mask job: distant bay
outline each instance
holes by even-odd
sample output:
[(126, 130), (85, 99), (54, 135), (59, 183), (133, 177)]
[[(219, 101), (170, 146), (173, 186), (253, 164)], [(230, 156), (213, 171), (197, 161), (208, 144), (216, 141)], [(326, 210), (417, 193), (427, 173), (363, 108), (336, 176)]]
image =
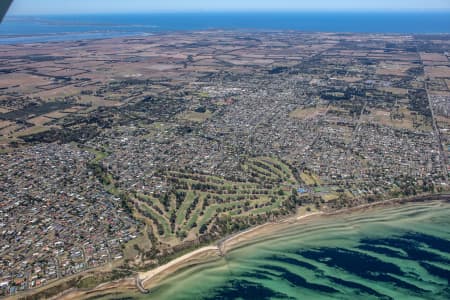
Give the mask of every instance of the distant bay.
[(263, 31), (280, 30), (294, 30), (312, 32), (376, 33), (419, 34), (427, 33), (431, 34), (450, 33), (450, 11), (441, 12), (424, 12), (354, 13), (335, 12), (321, 13), (306, 12), (300, 13), (184, 13), (117, 15), (101, 15), (35, 16), (31, 17), (19, 16), (8, 16), (0, 27), (0, 44), (30, 43), (37, 42), (76, 40), (129, 36), (143, 36), (156, 33), (175, 31), (219, 30), (259, 30)]

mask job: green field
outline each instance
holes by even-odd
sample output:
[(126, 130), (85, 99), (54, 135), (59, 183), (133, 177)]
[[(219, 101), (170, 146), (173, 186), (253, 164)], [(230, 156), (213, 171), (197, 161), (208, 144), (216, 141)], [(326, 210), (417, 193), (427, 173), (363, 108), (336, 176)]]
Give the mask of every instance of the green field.
[(174, 188), (169, 192), (152, 196), (139, 194), (139, 211), (153, 225), (155, 235), (162, 241), (173, 238), (178, 232), (197, 235), (213, 231), (214, 226), (225, 216), (241, 221), (245, 218), (261, 216), (266, 217), (269, 213), (279, 212), (283, 205), (292, 195), (289, 187), (300, 185), (290, 170), (284, 163), (274, 158), (266, 157), (248, 159), (242, 167), (254, 181), (250, 182), (232, 181), (227, 179), (208, 175), (184, 172), (179, 170), (167, 170), (163, 175), (166, 180), (172, 183)]

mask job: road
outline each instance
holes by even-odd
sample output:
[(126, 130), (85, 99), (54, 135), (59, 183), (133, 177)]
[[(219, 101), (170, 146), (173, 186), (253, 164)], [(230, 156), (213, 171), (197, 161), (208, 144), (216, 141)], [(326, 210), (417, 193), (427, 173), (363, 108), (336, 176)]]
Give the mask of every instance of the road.
[(442, 137), (435, 117), (435, 113), (432, 105), (432, 101), (430, 95), (427, 82), (426, 84), (425, 82), (425, 87), (427, 95), (429, 106), (431, 112), (432, 118), (433, 128), (435, 132), (438, 144), (438, 146), (440, 154), (440, 159), (442, 171), (443, 175), (445, 179), (445, 182), (448, 186), (448, 173), (447, 169), (448, 163), (447, 155), (443, 145)]

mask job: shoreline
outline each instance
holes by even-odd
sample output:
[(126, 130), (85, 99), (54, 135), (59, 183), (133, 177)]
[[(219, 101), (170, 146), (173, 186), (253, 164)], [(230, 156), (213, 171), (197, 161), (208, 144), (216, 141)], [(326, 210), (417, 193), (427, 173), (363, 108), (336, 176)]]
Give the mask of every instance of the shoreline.
[(183, 264), (187, 262), (191, 259), (195, 259), (196, 256), (210, 252), (215, 252), (215, 253), (219, 252), (219, 246), (206, 246), (186, 254), (152, 270), (145, 272), (138, 273), (138, 277), (144, 288), (146, 282), (159, 275), (164, 273), (164, 272), (169, 270), (173, 267), (177, 267), (179, 264)]
[[(203, 247), (182, 256), (162, 266), (147, 272), (142, 272), (138, 275), (145, 288), (152, 288), (156, 286), (163, 280), (167, 278), (164, 273), (168, 271), (172, 273), (184, 268), (189, 267), (191, 260), (200, 259), (197, 255), (210, 251), (218, 252), (216, 258), (218, 259), (223, 256), (228, 252), (238, 247), (242, 244), (255, 238), (260, 237), (272, 231), (276, 231), (280, 226), (291, 224), (295, 224), (299, 222), (316, 218), (329, 217), (343, 214), (354, 213), (361, 210), (372, 209), (391, 205), (431, 201), (450, 201), (450, 194), (436, 194), (434, 195), (424, 195), (405, 198), (396, 198), (370, 203), (363, 204), (356, 206), (328, 212), (321, 211), (300, 215), (291, 216), (278, 221), (262, 224), (231, 235), (220, 240), (214, 245)], [(156, 279), (156, 282), (148, 282), (152, 279)]]
[[(311, 220), (317, 218), (329, 217), (344, 214), (354, 213), (363, 210), (395, 205), (402, 205), (408, 203), (434, 201), (439, 201), (450, 202), (450, 193), (448, 194), (423, 195), (404, 198), (395, 198), (371, 203), (367, 203), (352, 207), (326, 212), (322, 211), (307, 213), (308, 214), (290, 216), (275, 222), (265, 223), (225, 237), (211, 245), (202, 247), (179, 257), (165, 264), (148, 271), (142, 272), (138, 272), (136, 276), (132, 278), (128, 277), (112, 282), (107, 282), (89, 290), (76, 290), (70, 289), (60, 294), (58, 299), (66, 300), (81, 299), (86, 299), (97, 296), (105, 296), (125, 289), (130, 290), (130, 280), (134, 281), (139, 280), (139, 284), (151, 295), (151, 289), (156, 287), (171, 275), (180, 270), (191, 266), (206, 263), (213, 260), (217, 260), (226, 255), (227, 252), (237, 248), (248, 242), (274, 231), (279, 230), (283, 226)], [(137, 283), (133, 288), (138, 292)]]
[[(321, 211), (309, 213), (302, 215), (297, 215), (288, 217), (279, 221), (262, 224), (231, 235), (220, 240), (214, 245), (208, 246), (195, 250), (151, 271), (139, 273), (139, 277), (146, 288), (157, 286), (160, 281), (168, 277), (163, 274), (167, 271), (175, 272), (181, 269), (189, 266), (189, 260), (195, 259), (196, 255), (213, 250), (220, 253), (217, 258), (226, 255), (227, 252), (237, 248), (241, 244), (251, 240), (259, 236), (263, 236), (271, 231), (275, 231), (281, 226), (289, 224), (295, 224), (302, 221), (325, 217), (329, 217), (344, 214), (353, 213), (367, 209), (372, 209), (391, 205), (431, 201), (450, 201), (450, 194), (438, 194), (434, 195), (429, 195), (415, 196), (407, 198), (396, 198), (370, 203), (363, 204), (356, 206), (328, 212)], [(154, 277), (161, 276), (157, 282), (148, 282)], [(176, 268), (177, 264), (180, 268)], [(172, 266), (175, 268), (171, 270)]]
[[(245, 236), (253, 233), (257, 235), (260, 230), (261, 232), (264, 228), (283, 224), (291, 219), (287, 219), (283, 222), (274, 222), (262, 224), (231, 235), (217, 242), (216, 245), (205, 246), (183, 255), (163, 265), (151, 270), (144, 272), (138, 273), (138, 277), (143, 285), (150, 280), (155, 277), (170, 269), (171, 267), (175, 267), (180, 264), (184, 263), (190, 259), (195, 259), (196, 256), (210, 252), (214, 252), (217, 257), (224, 257), (228, 250), (234, 249), (227, 244), (230, 243), (238, 243), (242, 237), (245, 241), (249, 238)], [(299, 220), (306, 219), (318, 215), (322, 215), (324, 212), (316, 212), (296, 217), (295, 220)]]

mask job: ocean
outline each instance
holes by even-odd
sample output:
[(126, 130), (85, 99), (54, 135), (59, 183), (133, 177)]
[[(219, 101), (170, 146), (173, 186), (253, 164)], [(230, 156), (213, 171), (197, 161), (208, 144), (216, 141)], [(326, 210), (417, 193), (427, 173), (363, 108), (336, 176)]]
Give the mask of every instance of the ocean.
[(280, 231), (250, 242), (246, 245), (231, 251), (223, 258), (217, 261), (188, 268), (174, 275), (148, 295), (121, 295), (116, 298), (174, 300), (246, 299), (250, 300), (289, 299), (424, 299), (445, 300), (450, 299), (450, 204), (441, 202), (429, 202), (373, 209), (366, 212), (356, 212), (330, 217), (322, 217), (287, 226)]
[(311, 12), (295, 13), (180, 13), (117, 15), (41, 16), (28, 17), (22, 16), (7, 16), (0, 26), (0, 44), (6, 44), (91, 39), (126, 36), (140, 36), (163, 32), (178, 31), (213, 30), (258, 30), (262, 31), (273, 30), (295, 30), (313, 32), (347, 32), (370, 33), (450, 33), (450, 11), (436, 12), (371, 13), (367, 12), (361, 13), (315, 13)]

